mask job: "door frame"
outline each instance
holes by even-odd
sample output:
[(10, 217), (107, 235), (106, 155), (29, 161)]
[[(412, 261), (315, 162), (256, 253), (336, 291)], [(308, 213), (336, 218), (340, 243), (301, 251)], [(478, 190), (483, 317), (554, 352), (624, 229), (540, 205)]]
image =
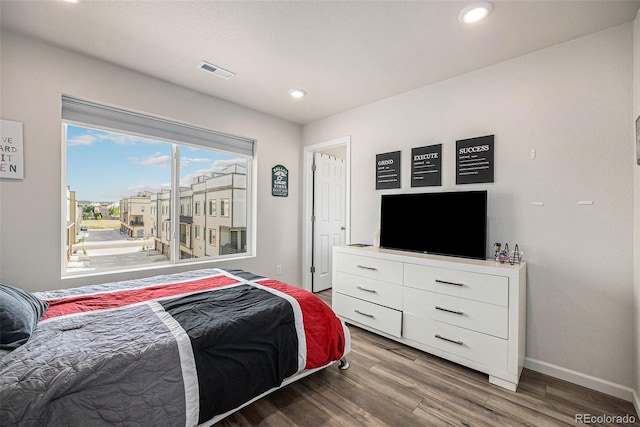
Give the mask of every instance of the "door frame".
[(350, 244), (350, 190), (351, 176), (350, 172), (351, 140), (351, 136), (347, 136), (304, 147), (303, 162), (303, 222), (302, 226), (303, 230), (302, 241), (302, 288), (312, 292), (312, 279), (311, 275), (312, 255), (312, 246), (313, 242), (311, 217), (313, 213), (313, 186), (312, 167), (314, 159), (314, 153), (335, 147), (344, 146), (346, 151), (345, 168), (345, 244)]

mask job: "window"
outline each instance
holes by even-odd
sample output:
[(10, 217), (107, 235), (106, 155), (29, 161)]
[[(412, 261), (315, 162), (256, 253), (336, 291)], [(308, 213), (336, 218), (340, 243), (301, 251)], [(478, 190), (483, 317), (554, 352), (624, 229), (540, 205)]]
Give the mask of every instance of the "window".
[(220, 211), (220, 215), (223, 217), (228, 217), (229, 215), (229, 199), (222, 199), (221, 202)]
[[(251, 192), (249, 174), (252, 169), (253, 141), (222, 134), (174, 122), (63, 96), (64, 155), (63, 160), (64, 188), (74, 192), (77, 205), (72, 208), (66, 199), (62, 236), (67, 236), (67, 216), (74, 212), (83, 222), (92, 221), (92, 231), (86, 235), (71, 236), (68, 244), (62, 238), (64, 275), (100, 273), (126, 269), (141, 269), (160, 263), (188, 262), (195, 258), (217, 258), (225, 256), (195, 241), (206, 238), (209, 246), (217, 246), (217, 208), (216, 195), (226, 195), (220, 206), (221, 214), (229, 215), (230, 203), (237, 199), (242, 207), (224, 227), (233, 227), (251, 235), (254, 231), (247, 227), (253, 214), (247, 196)], [(100, 206), (119, 206), (118, 214), (103, 218)], [(110, 250), (104, 250), (91, 243), (95, 240), (111, 239)], [(132, 252), (131, 240), (140, 240), (138, 248), (145, 247), (145, 251)], [(240, 253), (251, 254), (254, 250), (245, 244)], [(67, 259), (67, 244), (72, 255)]]

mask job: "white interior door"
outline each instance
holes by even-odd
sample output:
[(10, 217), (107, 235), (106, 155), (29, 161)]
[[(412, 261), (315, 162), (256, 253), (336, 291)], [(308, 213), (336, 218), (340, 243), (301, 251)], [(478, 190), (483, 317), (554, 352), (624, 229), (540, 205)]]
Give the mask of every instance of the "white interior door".
[(344, 160), (320, 153), (314, 153), (314, 161), (315, 167), (314, 178), (313, 213), (314, 217), (313, 238), (312, 291), (318, 292), (332, 287), (332, 249), (334, 245), (343, 245), (345, 241), (345, 192), (346, 184)]

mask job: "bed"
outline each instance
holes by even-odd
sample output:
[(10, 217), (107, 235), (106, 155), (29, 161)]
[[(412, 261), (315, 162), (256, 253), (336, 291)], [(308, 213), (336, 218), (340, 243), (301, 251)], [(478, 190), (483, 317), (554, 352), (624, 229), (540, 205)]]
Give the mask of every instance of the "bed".
[(337, 362), (342, 369), (348, 367), (344, 358), (350, 349), (350, 335), (346, 326), (321, 299), (305, 290), (239, 270), (206, 269), (142, 279), (29, 294), (25, 293), (27, 312), (32, 307), (37, 325), (13, 348), (8, 347), (0, 357), (0, 419), (3, 425), (174, 425), (178, 426), (211, 425), (245, 405), (278, 388)]

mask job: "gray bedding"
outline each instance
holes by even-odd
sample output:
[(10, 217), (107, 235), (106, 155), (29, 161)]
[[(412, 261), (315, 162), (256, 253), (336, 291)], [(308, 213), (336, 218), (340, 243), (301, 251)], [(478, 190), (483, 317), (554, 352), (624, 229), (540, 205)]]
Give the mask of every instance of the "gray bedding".
[[(44, 322), (38, 326), (38, 331), (28, 343), (0, 360), (0, 392), (2, 420), (1, 425), (39, 426), (50, 425), (62, 426), (71, 425), (185, 425), (185, 387), (176, 340), (171, 332), (149, 305), (141, 305), (109, 313), (91, 313), (55, 321)], [(138, 405), (139, 396), (144, 396), (145, 405)]]
[[(163, 305), (178, 305), (182, 311), (181, 296), (163, 297), (106, 308), (83, 307), (80, 311), (41, 320), (29, 341), (20, 347), (0, 357), (0, 426), (83, 426), (119, 425), (136, 426), (193, 426), (210, 418), (210, 414), (199, 408), (202, 404), (198, 382), (198, 371), (210, 370), (197, 364), (199, 347), (193, 340), (191, 328), (202, 333), (202, 327), (190, 328), (178, 322)], [(330, 318), (320, 321), (318, 306), (323, 311), (329, 308), (317, 305), (319, 299), (311, 294), (300, 297), (301, 290), (276, 282), (268, 285), (278, 290), (256, 283), (257, 277), (213, 269), (192, 272), (36, 294), (53, 304), (49, 311), (56, 309), (54, 300), (81, 299), (91, 294), (112, 295), (167, 284), (177, 287), (189, 282), (222, 278), (238, 282), (232, 286), (256, 287), (281, 296), (293, 305), (291, 313), (295, 313), (294, 348), (293, 366), (287, 374), (322, 366), (341, 357), (350, 350), (349, 331), (329, 310)], [(304, 319), (312, 319), (319, 326), (312, 337), (310, 321), (305, 326)], [(201, 350), (208, 353), (219, 344), (213, 342)], [(319, 341), (331, 342), (331, 349), (322, 349)], [(219, 298), (215, 296), (204, 301), (211, 306)], [(225, 358), (223, 353), (220, 358), (209, 361), (215, 366)], [(209, 385), (212, 394), (225, 392)], [(285, 377), (280, 377), (270, 387), (277, 387)], [(293, 289), (292, 297), (285, 294), (289, 288)], [(208, 416), (204, 419), (199, 419), (203, 412)], [(246, 402), (255, 396), (247, 396)]]

